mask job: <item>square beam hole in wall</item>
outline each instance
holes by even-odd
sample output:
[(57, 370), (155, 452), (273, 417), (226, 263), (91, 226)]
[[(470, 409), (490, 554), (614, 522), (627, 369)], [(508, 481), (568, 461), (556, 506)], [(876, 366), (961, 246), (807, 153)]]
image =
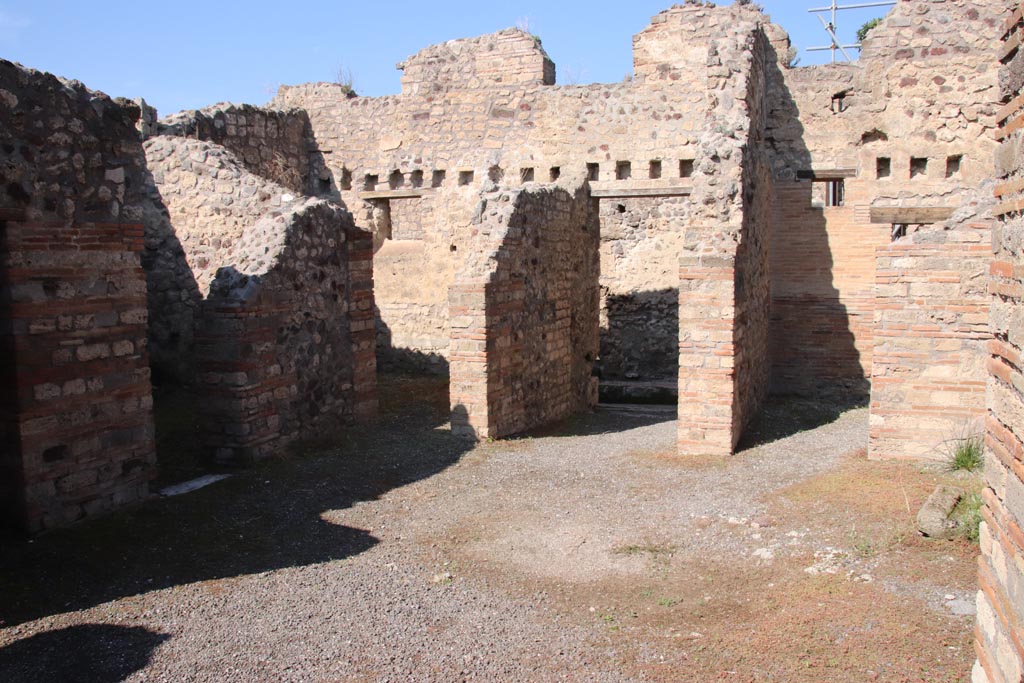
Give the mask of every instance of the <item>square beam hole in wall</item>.
[(534, 168), (530, 167), (525, 168), (520, 168), (520, 178), (521, 182), (525, 183), (534, 181)]
[(891, 177), (891, 157), (876, 157), (876, 178), (878, 179)]
[(504, 170), (500, 166), (494, 165), (489, 168), (488, 173), (488, 179), (492, 182), (497, 183), (501, 183), (504, 178)]
[(661, 178), (662, 174), (662, 162), (659, 160), (651, 160), (649, 163), (649, 179), (657, 179)]
[(458, 178), (458, 186), (467, 186), (472, 184), (474, 180), (474, 171), (470, 170), (460, 171)]
[(550, 168), (549, 173), (549, 178), (551, 182), (555, 181), (559, 179), (561, 174), (561, 169), (557, 166)]
[(921, 157), (912, 157), (910, 160), (910, 178), (925, 177), (927, 173), (928, 159)]
[(962, 162), (962, 155), (951, 155), (947, 157), (945, 177), (950, 178), (956, 177), (960, 174)]
[(340, 175), (339, 186), (341, 190), (347, 191), (352, 189), (352, 171), (346, 168), (342, 168)]
[(365, 191), (374, 191), (379, 181), (379, 176), (372, 174), (368, 174), (364, 176), (364, 180), (363, 187)]
[(690, 159), (681, 159), (679, 162), (679, 178), (692, 178), (694, 171), (694, 160)]
[(403, 187), (405, 183), (404, 174), (399, 170), (395, 170), (390, 173), (388, 181), (390, 189), (394, 190)]
[(631, 178), (631, 163), (628, 161), (618, 161), (616, 164), (616, 180), (626, 180)]
[(435, 170), (432, 172), (431, 183), (431, 187), (438, 188), (442, 186), (445, 180), (446, 172), (445, 170)]
[(410, 175), (410, 183), (413, 188), (419, 188), (423, 186), (424, 174), (422, 170), (414, 170)]
[(587, 176), (588, 180), (593, 181), (598, 181), (600, 178), (600, 165), (597, 163), (587, 163)]

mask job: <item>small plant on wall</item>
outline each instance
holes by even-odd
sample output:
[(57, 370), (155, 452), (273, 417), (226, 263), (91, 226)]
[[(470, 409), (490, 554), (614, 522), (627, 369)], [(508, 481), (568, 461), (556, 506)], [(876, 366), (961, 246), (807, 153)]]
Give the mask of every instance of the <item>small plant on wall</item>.
[(856, 32), (857, 40), (860, 44), (863, 42), (871, 30), (880, 24), (882, 18), (874, 18), (864, 23)]

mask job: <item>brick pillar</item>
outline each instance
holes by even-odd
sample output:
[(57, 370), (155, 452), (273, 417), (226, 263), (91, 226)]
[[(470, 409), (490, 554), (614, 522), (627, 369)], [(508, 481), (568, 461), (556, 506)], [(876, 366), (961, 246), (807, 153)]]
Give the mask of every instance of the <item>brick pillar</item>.
[(276, 334), (280, 319), (274, 310), (266, 306), (239, 302), (205, 300), (202, 306), (195, 344), (199, 381), (209, 404), (205, 407), (206, 442), (216, 461), (224, 463), (244, 463), (271, 454), (283, 430), (278, 402), (290, 400), (296, 389), (295, 377), (283, 374), (276, 356)]
[(141, 224), (40, 222), (8, 220), (0, 222), (0, 269), (3, 273), (3, 316), (0, 332), (4, 347), (4, 391), (0, 400), (0, 416), (5, 452), (0, 458), (0, 471), (6, 480), (0, 487), (15, 525), (31, 533), (62, 525), (148, 497), (148, 482), (156, 475), (151, 391), (146, 343), (146, 288), (139, 255), (143, 247)]
[(487, 378), (487, 344), (486, 281), (458, 281), (449, 288), (449, 309), (451, 336), (449, 355), (450, 379), (451, 424), (453, 433), (459, 436), (474, 438), (485, 438), (493, 436), (490, 430), (489, 396)]
[(679, 348), (678, 451), (680, 455), (730, 455), (740, 435), (734, 426), (735, 358), (734, 333), (735, 311), (735, 257), (729, 254), (685, 255), (680, 259), (679, 308)]
[(378, 402), (376, 383), (376, 331), (373, 286), (373, 233), (350, 227), (347, 231), (348, 265), (350, 302), (348, 312), (353, 364), (353, 386), (355, 394), (354, 416), (358, 420), (366, 420), (377, 416)]

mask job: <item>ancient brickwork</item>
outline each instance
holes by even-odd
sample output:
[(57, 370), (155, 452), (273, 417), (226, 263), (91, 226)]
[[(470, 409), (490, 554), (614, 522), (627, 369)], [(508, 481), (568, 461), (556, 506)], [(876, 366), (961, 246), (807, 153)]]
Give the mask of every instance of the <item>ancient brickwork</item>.
[(0, 60), (0, 146), (4, 149), (0, 188), (0, 337), (4, 351), (0, 374), (4, 390), (0, 398), (0, 515), (0, 526), (10, 525), (32, 532), (59, 526), (145, 498), (155, 469), (151, 395), (146, 344), (145, 280), (138, 256), (142, 249), (142, 224), (134, 204), (142, 184), (142, 154), (135, 127), (139, 111), (128, 102), (117, 103), (82, 86)]
[[(282, 88), (271, 106), (282, 108), (300, 107), (308, 110), (317, 147), (322, 150), (343, 202), (353, 210), (360, 225), (373, 227), (359, 208), (365, 199), (378, 206), (390, 202), (391, 219), (387, 222), (394, 241), (415, 240), (422, 225), (422, 245), (390, 244), (377, 230), (376, 281), (381, 330), (388, 338), (380, 359), (419, 359), (432, 368), (444, 362), (448, 342), (446, 308), (448, 289), (468, 248), (469, 224), (478, 191), (491, 181), (513, 186), (586, 173), (595, 192), (603, 192), (602, 235), (610, 235), (602, 248), (603, 301), (620, 308), (603, 318), (609, 322), (602, 334), (611, 355), (610, 374), (625, 378), (674, 377), (675, 326), (651, 336), (645, 345), (661, 359), (646, 367), (618, 350), (629, 348), (632, 339), (619, 335), (629, 318), (660, 316), (677, 289), (677, 260), (692, 166), (705, 112), (703, 76), (688, 72), (676, 80), (580, 86), (545, 86), (539, 69), (498, 82), (480, 70), (491, 53), (487, 46), (507, 44), (534, 51), (527, 61), (538, 64), (546, 58), (532, 37), (514, 32), (427, 48), (403, 64), (408, 83), (400, 97), (350, 98), (343, 87), (324, 83)], [(443, 96), (427, 85), (420, 65), (440, 60), (446, 70), (440, 79)], [(709, 7), (687, 7), (684, 16), (695, 25), (723, 23)], [(409, 193), (423, 200), (443, 197), (426, 206), (419, 221), (409, 215)], [(408, 279), (404, 274), (414, 249), (424, 266), (413, 264)], [(618, 204), (630, 207), (619, 214)]]
[(396, 66), (404, 72), (401, 80), (403, 94), (427, 97), (441, 95), (450, 90), (462, 90), (494, 86), (553, 85), (555, 81), (555, 66), (541, 47), (539, 38), (519, 29), (509, 29), (477, 38), (453, 40), (426, 48)]
[(289, 209), (266, 216), (248, 229), (238, 241), (239, 255), (232, 266), (220, 269), (201, 308), (196, 345), (199, 380), (209, 401), (209, 441), (218, 462), (242, 462), (269, 455), (296, 438), (328, 435), (354, 419), (372, 416), (376, 411), (372, 271), (372, 243), (369, 234), (354, 228), (349, 213), (323, 200), (308, 199)]
[[(300, 110), (276, 110), (247, 105), (224, 104), (177, 113), (160, 121), (157, 130), (160, 135), (182, 137), (211, 142), (232, 152), (250, 173), (272, 181), (301, 194), (318, 194), (316, 184), (320, 182), (319, 164), (311, 164), (309, 141), (309, 120), (305, 112)], [(315, 172), (311, 178), (311, 167)]]
[(598, 348), (598, 227), (583, 184), (573, 186), (536, 186), (523, 189), (501, 189), (482, 195), (477, 215), (473, 255), (451, 289), (451, 379), (452, 429), (457, 433), (478, 438), (506, 436), (561, 419), (593, 403), (596, 398), (596, 384), (590, 373)]
[(874, 348), (871, 370), (870, 453), (872, 457), (947, 460), (959, 440), (981, 434), (985, 412), (985, 358), (991, 335), (989, 329), (987, 273), (990, 256), (990, 225), (985, 221), (967, 223), (962, 226), (944, 225), (909, 236), (877, 250), (876, 289), (873, 338)]
[(233, 264), (246, 255), (238, 247), (244, 232), (266, 215), (287, 210), (301, 200), (291, 190), (247, 171), (236, 155), (214, 143), (171, 136), (156, 136), (145, 141), (144, 146), (150, 178), (146, 185), (148, 201), (143, 204), (146, 228), (146, 250), (144, 259), (149, 287), (150, 324), (149, 329), (150, 349), (155, 370), (179, 380), (190, 381), (194, 376), (193, 339), (198, 303), (209, 293), (209, 287), (220, 267)]
[(772, 357), (772, 390), (777, 393), (823, 396), (865, 396), (868, 391), (874, 299), (875, 244), (888, 244), (891, 226), (857, 226), (853, 221), (857, 187), (848, 187), (846, 207), (826, 207), (812, 200), (812, 194), (824, 184), (777, 180), (774, 230), (771, 254), (772, 293), (771, 351)]
[(744, 426), (754, 415), (767, 390), (768, 269), (766, 253), (770, 227), (770, 177), (765, 156), (753, 146), (763, 138), (766, 118), (761, 102), (764, 93), (768, 43), (758, 23), (741, 16), (722, 14), (715, 15), (722, 24), (718, 36), (712, 39), (707, 51), (707, 85), (709, 110), (697, 158), (692, 199), (696, 210), (687, 228), (687, 243), (680, 261), (679, 306), (679, 414), (678, 447), (681, 454), (730, 454), (738, 442)]
[(1005, 103), (997, 112), (1002, 142), (996, 157), (996, 174), (1002, 181), (995, 190), (1000, 202), (994, 211), (1000, 219), (993, 231), (993, 258), (990, 269), (992, 340), (989, 345), (988, 367), (989, 371), (986, 478), (984, 518), (981, 528), (982, 557), (979, 564), (978, 621), (976, 639), (977, 663), (972, 674), (974, 683), (1016, 683), (1024, 678), (1024, 498), (1024, 336), (1024, 197), (1024, 156), (1021, 152), (1024, 111), (1024, 51), (1020, 50), (1024, 28), (1021, 5), (1017, 5), (1001, 27), (1005, 40), (998, 52), (1004, 63), (1000, 74), (1000, 100)]
[(682, 242), (682, 230), (691, 209), (688, 196), (672, 197), (624, 197), (599, 200), (601, 231), (601, 277), (602, 291), (601, 324), (602, 329), (600, 357), (602, 377), (606, 379), (648, 380), (675, 379), (678, 375), (678, 257)]
[[(866, 38), (862, 57), (856, 64), (786, 69), (779, 87), (772, 89), (771, 148), (778, 195), (772, 253), (772, 390), (779, 393), (867, 397), (872, 366), (876, 248), (888, 248), (895, 225), (933, 224), (945, 219), (959, 204), (959, 196), (988, 176), (994, 144), (991, 137), (997, 76), (988, 48), (996, 38), (998, 8), (990, 2), (900, 2)], [(840, 183), (842, 197), (829, 197), (829, 187)]]
[(196, 379), (212, 401), (207, 414), (209, 447), (219, 461), (243, 461), (265, 456), (295, 438), (320, 433), (375, 411), (375, 379), (371, 236), (355, 228), (350, 213), (324, 200), (313, 200), (247, 170), (236, 154), (212, 142), (163, 135), (150, 138), (144, 144), (151, 178), (146, 216), (151, 341), (155, 365), (179, 378)]

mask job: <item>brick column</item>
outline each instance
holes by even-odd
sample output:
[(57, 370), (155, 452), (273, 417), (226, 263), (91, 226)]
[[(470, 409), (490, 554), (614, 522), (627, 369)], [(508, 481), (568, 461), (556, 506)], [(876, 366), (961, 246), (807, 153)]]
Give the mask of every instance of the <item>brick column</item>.
[(15, 523), (30, 532), (56, 527), (148, 497), (148, 482), (156, 475), (151, 393), (146, 345), (146, 289), (139, 257), (142, 247), (142, 226), (137, 224), (6, 221), (0, 222), (0, 269), (3, 273), (5, 315), (2, 323), (7, 383), (0, 408), (6, 451), (0, 459), (0, 473), (9, 478), (0, 490), (14, 501), (10, 507)]
[(730, 455), (740, 435), (734, 427), (735, 358), (734, 333), (735, 309), (735, 257), (728, 254), (684, 255), (680, 260), (679, 304), (679, 358), (678, 451), (680, 455)]

